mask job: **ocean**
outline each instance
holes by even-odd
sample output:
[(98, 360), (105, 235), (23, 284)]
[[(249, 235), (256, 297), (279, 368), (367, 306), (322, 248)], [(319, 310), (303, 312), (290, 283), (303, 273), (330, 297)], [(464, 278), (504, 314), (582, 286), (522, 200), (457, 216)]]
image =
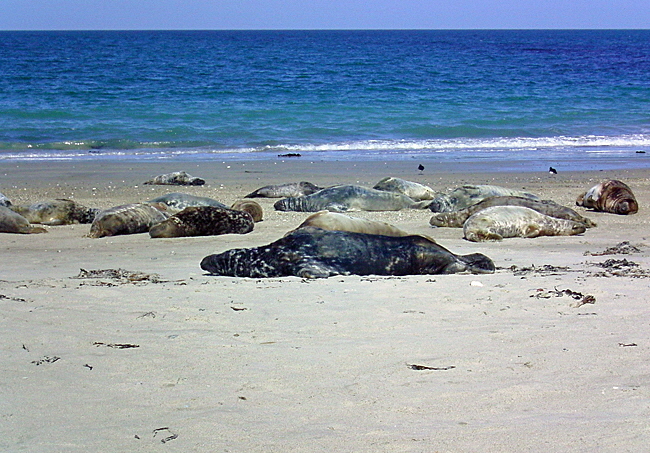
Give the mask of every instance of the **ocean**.
[(0, 32), (0, 160), (198, 160), (267, 159), (290, 153), (311, 160), (416, 160), (420, 162), (515, 161), (522, 168), (547, 164), (571, 169), (650, 168), (650, 30), (443, 30), (324, 31), (142, 31)]

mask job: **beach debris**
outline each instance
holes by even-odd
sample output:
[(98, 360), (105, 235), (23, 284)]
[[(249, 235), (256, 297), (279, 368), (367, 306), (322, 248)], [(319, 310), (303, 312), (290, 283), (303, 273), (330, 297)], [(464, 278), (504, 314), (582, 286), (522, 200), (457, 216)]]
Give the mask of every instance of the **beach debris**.
[(46, 363), (53, 363), (61, 359), (59, 358), (61, 357), (53, 356), (46, 356), (41, 359), (30, 362), (38, 366), (43, 364)]
[(430, 370), (437, 371), (443, 371), (450, 370), (456, 368), (455, 366), (434, 367), (416, 364), (407, 364), (407, 367), (413, 370), (420, 371)]
[(124, 343), (111, 343), (97, 342), (93, 342), (93, 345), (99, 347), (99, 346), (103, 346), (116, 349), (124, 349), (139, 348), (140, 346), (136, 344)]
[(514, 265), (507, 269), (512, 271), (515, 276), (522, 276), (530, 274), (535, 274), (544, 276), (557, 275), (561, 275), (564, 273), (575, 271), (565, 266), (560, 266), (546, 265), (538, 266), (532, 265), (529, 267), (523, 267), (519, 268), (518, 266)]
[(201, 178), (195, 177), (190, 175), (184, 171), (180, 171), (171, 173), (159, 175), (143, 183), (146, 185), (185, 185), (200, 186), (205, 184), (205, 180)]
[(118, 282), (123, 284), (130, 283), (141, 283), (145, 282), (154, 283), (162, 283), (167, 281), (161, 279), (158, 274), (150, 274), (139, 272), (128, 271), (122, 268), (114, 269), (87, 270), (80, 267), (80, 273), (76, 276), (70, 278), (79, 279), (106, 279), (118, 281)]
[(553, 290), (545, 290), (541, 288), (535, 290), (535, 293), (530, 296), (531, 297), (547, 299), (553, 297), (562, 297), (566, 295), (577, 301), (571, 305), (572, 307), (577, 308), (583, 305), (588, 304), (595, 304), (596, 298), (592, 295), (585, 295), (579, 292), (568, 289), (558, 290), (556, 286)]
[(27, 300), (22, 298), (7, 296), (3, 294), (0, 294), (0, 300), (7, 300), (19, 302), (27, 302)]
[(593, 252), (588, 251), (584, 252), (583, 256), (599, 256), (621, 254), (628, 254), (641, 253), (641, 249), (635, 246), (631, 245), (629, 241), (624, 241), (616, 245), (607, 248), (601, 252)]
[(162, 428), (158, 428), (153, 430), (153, 437), (155, 438), (160, 434), (166, 434), (166, 437), (162, 438), (161, 441), (163, 444), (175, 439), (178, 438), (178, 434), (172, 432), (169, 428), (170, 427), (164, 427)]
[(634, 347), (639, 346), (635, 343), (618, 343), (620, 347)]

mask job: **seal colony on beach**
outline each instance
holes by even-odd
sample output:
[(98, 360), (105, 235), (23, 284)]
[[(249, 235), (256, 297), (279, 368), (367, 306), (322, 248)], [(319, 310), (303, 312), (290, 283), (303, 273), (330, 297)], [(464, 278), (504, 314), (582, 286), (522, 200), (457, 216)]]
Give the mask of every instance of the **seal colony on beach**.
[(281, 211), (315, 212), (326, 210), (335, 212), (358, 211), (395, 211), (408, 208), (415, 209), (422, 209), (428, 206), (428, 201), (417, 202), (403, 194), (372, 189), (356, 185), (339, 185), (323, 189), (310, 195), (298, 197), (291, 197), (279, 200), (274, 205), (275, 209)]
[(465, 239), (475, 242), (491, 240), (495, 241), (515, 237), (532, 238), (540, 236), (566, 236), (584, 233), (587, 229), (584, 223), (547, 216), (527, 207), (519, 206), (492, 206), (479, 211), (469, 217), (464, 223), (463, 230)]
[(304, 278), (324, 278), (334, 275), (406, 275), (468, 273), (493, 273), (495, 269), (494, 263), (487, 256), (477, 253), (466, 255), (456, 255), (426, 237), (416, 235), (397, 237), (338, 231), (329, 231), (318, 228), (306, 227), (294, 231), (282, 238), (268, 245), (252, 248), (234, 249), (218, 254), (206, 256), (201, 262), (201, 268), (214, 275), (259, 278), (293, 276)]
[(41, 227), (33, 227), (26, 218), (17, 213), (5, 206), (0, 206), (0, 233), (32, 234), (39, 233), (45, 233), (48, 231)]
[(635, 214), (638, 210), (638, 203), (631, 189), (624, 183), (618, 180), (607, 180), (594, 186), (584, 193), (579, 196), (576, 201), (576, 205), (592, 209), (596, 211), (612, 213), (622, 215)]
[(194, 177), (183, 171), (166, 174), (159, 175), (143, 183), (143, 184), (148, 185), (186, 185), (199, 186), (205, 184), (205, 180), (201, 178)]

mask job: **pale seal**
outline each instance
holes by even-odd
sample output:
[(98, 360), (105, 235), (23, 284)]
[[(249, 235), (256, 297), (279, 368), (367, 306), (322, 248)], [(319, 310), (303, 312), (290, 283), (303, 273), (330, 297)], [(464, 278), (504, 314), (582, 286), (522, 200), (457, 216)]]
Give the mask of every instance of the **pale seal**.
[(586, 231), (585, 224), (570, 220), (560, 219), (548, 216), (526, 207), (518, 206), (492, 206), (479, 211), (469, 217), (464, 224), (463, 229), (465, 239), (475, 242), (491, 240), (495, 241), (515, 237), (532, 238), (540, 236), (564, 236), (580, 234)]
[(535, 195), (524, 191), (496, 186), (490, 185), (465, 185), (455, 189), (448, 194), (440, 194), (435, 197), (428, 207), (434, 212), (448, 212), (461, 210), (479, 202), (485, 198), (497, 196), (515, 196), (533, 199), (540, 199)]
[(227, 208), (226, 205), (218, 201), (208, 197), (203, 197), (182, 193), (175, 193), (170, 193), (160, 196), (148, 201), (149, 204), (161, 203), (165, 205), (169, 208), (168, 211), (172, 213), (179, 212), (188, 207), (193, 206), (213, 206)]
[(309, 216), (297, 229), (309, 227), (313, 227), (333, 231), (342, 231), (398, 237), (410, 235), (410, 234), (390, 224), (383, 222), (366, 219), (354, 218), (341, 213), (326, 211), (320, 211)]
[(152, 205), (145, 203), (136, 203), (117, 206), (100, 212), (95, 218), (92, 224), (88, 237), (95, 238), (110, 236), (143, 233), (148, 231), (152, 226), (165, 220), (168, 216)]
[(432, 200), (438, 193), (429, 187), (422, 184), (394, 177), (386, 177), (381, 180), (373, 187), (374, 189), (392, 192), (401, 193), (415, 200)]
[(323, 189), (309, 182), (302, 181), (297, 183), (289, 183), (277, 185), (270, 185), (260, 188), (245, 196), (244, 198), (253, 198), (257, 197), (272, 198), (278, 198), (295, 197), (309, 195)]
[(254, 224), (252, 216), (247, 212), (211, 206), (187, 207), (180, 212), (153, 226), (149, 230), (150, 238), (163, 238), (220, 235), (225, 234), (246, 234), (253, 230)]
[(11, 207), (12, 205), (12, 204), (8, 197), (7, 198), (4, 194), (0, 193), (0, 206), (5, 207)]
[(172, 173), (159, 175), (143, 183), (149, 185), (188, 185), (197, 186), (205, 184), (205, 180), (197, 177), (193, 177), (184, 171), (180, 171), (178, 172), (174, 172)]
[(87, 207), (68, 199), (56, 199), (37, 203), (27, 206), (13, 206), (12, 209), (16, 212), (24, 216), (30, 223), (50, 225), (91, 224), (95, 217), (100, 211), (100, 209)]
[(638, 203), (631, 189), (624, 183), (618, 180), (607, 180), (596, 185), (578, 197), (576, 201), (577, 205), (603, 212), (618, 214), (622, 215), (633, 214), (638, 211)]
[(340, 185), (323, 189), (310, 195), (299, 197), (291, 197), (279, 200), (274, 205), (275, 209), (281, 211), (316, 212), (323, 210), (327, 210), (335, 212), (358, 211), (395, 211), (407, 208), (422, 209), (428, 206), (428, 201), (417, 202), (403, 194), (377, 190), (355, 185)]
[(563, 206), (551, 200), (535, 200), (527, 198), (510, 196), (498, 196), (484, 199), (478, 203), (458, 211), (434, 213), (430, 220), (430, 225), (438, 227), (445, 227), (462, 228), (466, 220), (473, 214), (488, 207), (497, 206), (523, 206), (552, 217), (584, 223), (587, 228), (597, 226), (594, 222), (571, 209)]
[(215, 275), (258, 278), (292, 276), (307, 278), (324, 278), (334, 275), (406, 275), (468, 273), (493, 273), (495, 269), (494, 263), (487, 256), (477, 253), (466, 255), (456, 255), (427, 238), (422, 236), (395, 237), (339, 231), (328, 231), (317, 228), (307, 227), (298, 230), (268, 245), (255, 248), (229, 250), (223, 253), (206, 256), (201, 263), (201, 269)]
[(37, 233), (45, 233), (48, 231), (43, 228), (30, 225), (29, 221), (24, 217), (5, 206), (0, 206), (0, 233), (34, 234)]
[(263, 210), (261, 206), (256, 202), (252, 200), (237, 200), (232, 204), (230, 208), (234, 210), (247, 212), (252, 216), (253, 220), (257, 223), (263, 220)]

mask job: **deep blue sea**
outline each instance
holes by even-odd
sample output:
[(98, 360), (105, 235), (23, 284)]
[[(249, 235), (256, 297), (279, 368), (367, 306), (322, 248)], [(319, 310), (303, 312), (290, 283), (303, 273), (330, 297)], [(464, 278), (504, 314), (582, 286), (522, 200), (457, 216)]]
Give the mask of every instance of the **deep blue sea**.
[(88, 159), (259, 159), (294, 152), (309, 160), (414, 159), (432, 161), (503, 160), (556, 162), (575, 161), (578, 167), (650, 167), (650, 30), (396, 31), (148, 31), (0, 32), (0, 160)]

